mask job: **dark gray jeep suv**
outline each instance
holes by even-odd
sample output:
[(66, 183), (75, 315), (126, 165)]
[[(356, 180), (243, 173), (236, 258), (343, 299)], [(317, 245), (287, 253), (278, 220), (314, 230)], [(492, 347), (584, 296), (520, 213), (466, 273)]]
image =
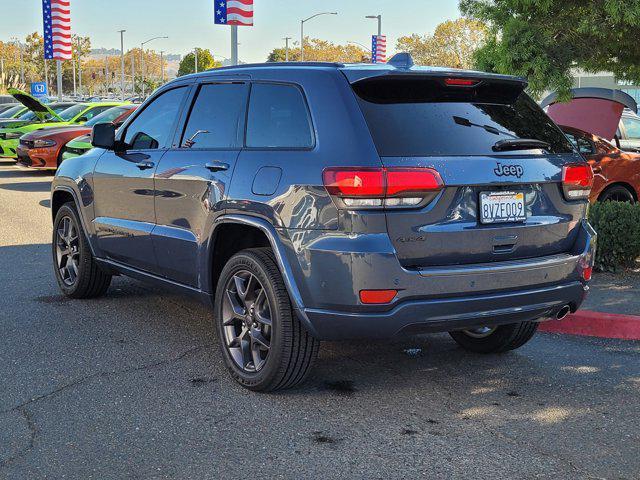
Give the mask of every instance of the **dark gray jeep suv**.
[(462, 347), (479, 353), (500, 352), (520, 347), (534, 335), (539, 321), (563, 316), (579, 308), (588, 288), (595, 247), (595, 233), (585, 219), (593, 173), (559, 129), (524, 92), (526, 81), (513, 77), (414, 66), (409, 56), (400, 54), (385, 65), (348, 65), (328, 63), (283, 63), (224, 68), (180, 78), (158, 89), (117, 132), (111, 124), (94, 126), (93, 151), (61, 164), (52, 186), (53, 256), (57, 280), (64, 294), (74, 298), (96, 297), (107, 291), (112, 275), (124, 274), (190, 293), (212, 305), (223, 359), (234, 378), (250, 390), (270, 390), (291, 387), (305, 379), (318, 352), (319, 340), (385, 338), (397, 335), (447, 331)]

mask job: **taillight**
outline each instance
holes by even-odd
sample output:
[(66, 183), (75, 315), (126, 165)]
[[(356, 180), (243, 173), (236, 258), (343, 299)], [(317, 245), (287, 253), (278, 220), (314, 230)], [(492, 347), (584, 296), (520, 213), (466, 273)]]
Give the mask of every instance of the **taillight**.
[(588, 199), (593, 183), (593, 172), (591, 166), (587, 164), (581, 164), (577, 165), (570, 165), (564, 166), (562, 180), (564, 195), (567, 200), (575, 200)]
[(443, 187), (443, 183), (439, 173), (435, 170), (430, 168), (374, 168), (332, 167), (324, 170), (323, 175), (324, 184), (330, 194), (339, 198), (348, 208), (407, 207), (413, 207), (424, 204), (433, 199)]

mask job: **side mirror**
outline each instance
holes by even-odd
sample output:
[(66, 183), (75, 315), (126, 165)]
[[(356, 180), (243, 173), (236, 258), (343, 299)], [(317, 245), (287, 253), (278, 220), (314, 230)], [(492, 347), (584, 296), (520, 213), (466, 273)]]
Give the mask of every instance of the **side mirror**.
[(116, 128), (112, 123), (103, 123), (94, 125), (92, 135), (92, 146), (109, 150), (114, 150), (116, 142), (115, 138)]
[(77, 119), (77, 123), (85, 123), (89, 120), (86, 116), (82, 116)]

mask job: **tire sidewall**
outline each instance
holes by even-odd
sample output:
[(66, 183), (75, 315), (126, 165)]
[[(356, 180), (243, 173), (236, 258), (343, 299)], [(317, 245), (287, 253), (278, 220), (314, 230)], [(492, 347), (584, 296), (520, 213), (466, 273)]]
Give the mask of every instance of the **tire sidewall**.
[[(273, 282), (278, 280), (271, 277), (264, 268), (262, 260), (250, 252), (241, 252), (230, 259), (221, 273), (216, 290), (214, 313), (214, 320), (219, 341), (219, 346), (225, 363), (233, 378), (245, 387), (250, 389), (261, 390), (272, 383), (288, 359), (283, 358), (285, 354), (283, 347), (284, 324), (291, 321), (291, 305), (283, 305), (278, 301)], [(253, 373), (245, 372), (236, 365), (225, 344), (226, 340), (222, 320), (222, 304), (227, 284), (231, 277), (242, 270), (248, 271), (257, 277), (264, 288), (272, 310), (272, 328), (270, 349), (266, 364), (259, 372)]]
[[(87, 274), (87, 261), (86, 256), (92, 254), (88, 250), (88, 246), (79, 217), (74, 207), (69, 204), (64, 204), (58, 211), (55, 218), (53, 226), (52, 248), (52, 252), (54, 267), (54, 274), (59, 287), (65, 295), (70, 296), (74, 295), (82, 283), (83, 276)], [(57, 239), (57, 231), (60, 223), (64, 217), (69, 217), (74, 224), (79, 236), (78, 247), (79, 252), (78, 273), (75, 283), (71, 286), (67, 285), (63, 280), (60, 275), (58, 268), (56, 247)]]

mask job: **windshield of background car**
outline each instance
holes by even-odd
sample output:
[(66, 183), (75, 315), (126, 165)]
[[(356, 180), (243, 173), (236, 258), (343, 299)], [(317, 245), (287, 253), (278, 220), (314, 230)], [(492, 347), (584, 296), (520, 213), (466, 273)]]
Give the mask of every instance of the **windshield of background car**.
[(70, 121), (72, 120), (85, 110), (87, 109), (87, 105), (79, 104), (70, 107), (60, 112), (55, 112), (65, 121)]
[(393, 157), (404, 156), (454, 156), (495, 155), (494, 146), (499, 140), (520, 139), (533, 139), (543, 141), (550, 145), (549, 153), (573, 153), (572, 145), (560, 130), (544, 112), (522, 89), (522, 85), (514, 82), (504, 82), (495, 85), (490, 82), (483, 82), (476, 88), (458, 88), (445, 86), (442, 79), (428, 78), (408, 78), (388, 77), (363, 80), (352, 85), (380, 155)]
[(86, 121), (85, 126), (91, 127), (97, 124), (104, 123), (108, 123), (112, 122), (130, 109), (126, 107), (113, 107), (109, 109), (96, 116), (87, 122)]

